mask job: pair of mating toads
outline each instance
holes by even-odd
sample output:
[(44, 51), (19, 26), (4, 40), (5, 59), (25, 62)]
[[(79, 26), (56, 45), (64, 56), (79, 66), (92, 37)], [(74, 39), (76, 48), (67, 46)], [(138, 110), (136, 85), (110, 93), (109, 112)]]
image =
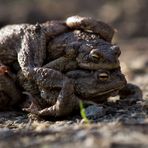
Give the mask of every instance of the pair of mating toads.
[(126, 97), (127, 91), (130, 95), (130, 88), (138, 88), (131, 85), (127, 84), (126, 80), (120, 69), (119, 57), (121, 52), (118, 46), (111, 43), (114, 31), (109, 25), (100, 21), (97, 21), (89, 17), (72, 16), (65, 21), (50, 21), (42, 24), (30, 25), (32, 24), (10, 25), (5, 27), (0, 30), (0, 63), (1, 61), (0, 70), (0, 110), (6, 109), (23, 103), (24, 110), (40, 116), (64, 116), (69, 114), (76, 109), (79, 108), (79, 100), (90, 101), (98, 103), (106, 101), (108, 97), (118, 95), (122, 98)]

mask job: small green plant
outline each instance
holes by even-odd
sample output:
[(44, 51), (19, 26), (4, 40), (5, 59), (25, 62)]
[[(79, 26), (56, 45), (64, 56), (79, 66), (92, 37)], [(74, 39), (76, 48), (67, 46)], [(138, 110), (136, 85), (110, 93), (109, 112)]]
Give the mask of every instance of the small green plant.
[(86, 115), (86, 112), (82, 101), (80, 100), (79, 104), (80, 106), (80, 113), (82, 118), (86, 124), (89, 124), (90, 122)]

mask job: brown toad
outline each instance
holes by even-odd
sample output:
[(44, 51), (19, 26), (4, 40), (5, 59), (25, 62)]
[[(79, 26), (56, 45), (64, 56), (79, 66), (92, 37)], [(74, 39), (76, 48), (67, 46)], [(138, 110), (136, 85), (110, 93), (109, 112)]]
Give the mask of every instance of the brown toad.
[[(41, 100), (40, 96), (35, 95), (31, 96), (29, 95), (32, 102), (31, 106), (25, 110), (34, 114), (36, 114), (40, 116), (63, 116), (68, 115), (75, 110), (79, 108), (79, 100), (95, 102), (98, 103), (106, 101), (107, 98), (111, 96), (118, 95), (120, 90), (124, 87), (126, 86), (126, 81), (124, 76), (121, 72), (120, 69), (116, 69), (111, 71), (104, 70), (92, 71), (78, 70), (70, 71), (65, 74), (68, 77), (73, 81), (73, 85), (68, 81), (70, 80), (64, 81), (64, 85), (54, 88), (49, 87), (51, 86), (42, 87), (42, 98)], [(24, 81), (24, 85), (27, 85), (27, 81)], [(60, 90), (62, 86), (62, 90), (60, 92)], [(67, 90), (69, 91), (64, 91)]]
[(121, 52), (118, 46), (104, 40), (99, 35), (95, 33), (86, 32), (79, 30), (74, 30), (60, 35), (51, 40), (50, 41), (48, 47), (48, 54), (49, 52), (48, 59), (48, 64), (44, 65), (44, 67), (52, 68), (63, 72), (70, 70), (77, 69), (79, 68), (84, 69), (97, 70), (101, 68), (104, 69), (112, 69), (117, 68), (120, 66), (118, 58), (119, 58)]

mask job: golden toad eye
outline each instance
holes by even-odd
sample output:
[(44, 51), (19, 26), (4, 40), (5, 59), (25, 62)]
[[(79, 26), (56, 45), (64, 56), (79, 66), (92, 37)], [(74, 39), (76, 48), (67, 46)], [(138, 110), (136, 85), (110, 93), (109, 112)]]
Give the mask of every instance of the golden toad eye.
[(98, 74), (99, 80), (104, 81), (109, 79), (109, 74), (105, 72), (100, 73)]
[(99, 59), (99, 55), (98, 55), (94, 53), (95, 54), (90, 55), (93, 57), (91, 58)]
[(100, 58), (100, 54), (98, 53), (97, 49), (93, 49), (90, 53), (90, 57), (93, 59), (98, 60)]

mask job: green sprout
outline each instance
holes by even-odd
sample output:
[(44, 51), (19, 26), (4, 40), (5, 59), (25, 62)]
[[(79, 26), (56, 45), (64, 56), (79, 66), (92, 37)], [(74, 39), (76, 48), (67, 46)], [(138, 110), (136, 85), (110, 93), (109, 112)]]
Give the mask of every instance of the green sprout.
[(89, 124), (90, 122), (86, 115), (86, 112), (82, 101), (80, 100), (79, 104), (80, 106), (80, 113), (82, 118), (86, 124)]

